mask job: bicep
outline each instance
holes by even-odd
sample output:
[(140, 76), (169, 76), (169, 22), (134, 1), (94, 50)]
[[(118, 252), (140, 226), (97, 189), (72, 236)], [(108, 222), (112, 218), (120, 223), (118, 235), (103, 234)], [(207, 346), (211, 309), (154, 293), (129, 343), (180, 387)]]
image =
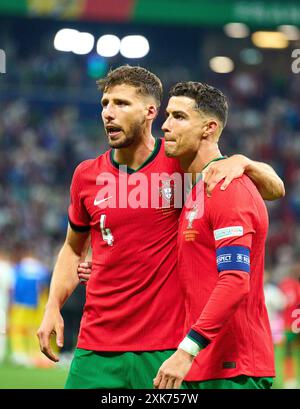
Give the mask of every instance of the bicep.
[(285, 193), (285, 190), (283, 182), (272, 167), (265, 163), (254, 161), (253, 160), (252, 165), (246, 173), (252, 180), (256, 185), (261, 195), (264, 200), (275, 200), (284, 197)]

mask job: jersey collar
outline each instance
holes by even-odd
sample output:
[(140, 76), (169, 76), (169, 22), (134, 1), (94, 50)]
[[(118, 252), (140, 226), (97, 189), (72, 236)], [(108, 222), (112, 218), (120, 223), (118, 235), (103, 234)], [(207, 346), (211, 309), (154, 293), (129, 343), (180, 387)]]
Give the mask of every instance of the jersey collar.
[[(158, 154), (159, 153), (162, 142), (161, 138), (156, 138), (155, 143), (155, 145), (153, 150), (145, 161), (137, 169), (133, 169), (127, 166), (127, 173), (130, 174), (134, 173), (140, 170), (146, 166), (154, 160)], [(112, 166), (119, 170), (119, 168), (120, 164), (114, 160), (114, 153), (115, 149), (111, 149), (109, 157), (111, 162)]]

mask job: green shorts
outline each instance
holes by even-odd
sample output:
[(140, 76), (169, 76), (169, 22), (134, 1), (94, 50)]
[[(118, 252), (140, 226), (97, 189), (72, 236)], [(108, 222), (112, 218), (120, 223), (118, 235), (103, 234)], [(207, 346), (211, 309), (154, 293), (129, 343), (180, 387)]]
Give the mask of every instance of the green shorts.
[(182, 389), (269, 389), (272, 387), (273, 379), (272, 377), (252, 377), (241, 375), (236, 377), (224, 379), (214, 379), (205, 381), (195, 382), (183, 382)]
[[(154, 351), (140, 352), (99, 352), (86, 350), (77, 348), (72, 361), (68, 377), (66, 382), (65, 389), (153, 389), (153, 380), (163, 362), (173, 354), (175, 350)], [(219, 379), (197, 382), (183, 382), (182, 389), (266, 389), (271, 388), (273, 378), (257, 378), (242, 375), (234, 378), (224, 379)]]
[(109, 352), (98, 352), (76, 348), (65, 387), (67, 389), (116, 389), (120, 388), (129, 389), (153, 389), (153, 380), (163, 362), (173, 354), (175, 350), (154, 351), (142, 352), (127, 352), (123, 353)]

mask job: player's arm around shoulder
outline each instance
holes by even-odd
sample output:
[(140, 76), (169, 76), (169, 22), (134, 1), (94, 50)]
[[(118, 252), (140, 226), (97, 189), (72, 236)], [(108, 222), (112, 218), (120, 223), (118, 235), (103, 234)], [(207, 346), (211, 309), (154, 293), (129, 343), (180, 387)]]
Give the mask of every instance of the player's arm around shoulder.
[(75, 232), (69, 225), (65, 242), (60, 251), (54, 269), (51, 282), (49, 296), (42, 322), (38, 330), (37, 334), (39, 341), (41, 351), (52, 361), (56, 362), (60, 359), (53, 352), (50, 345), (50, 340), (51, 334), (55, 334), (58, 347), (62, 347), (64, 340), (64, 323), (60, 311), (64, 303), (75, 289), (79, 282), (77, 274), (77, 267), (85, 251), (86, 243), (89, 238), (89, 232)]
[(263, 199), (271, 201), (274, 200), (279, 199), (285, 196), (285, 190), (284, 183), (271, 166), (267, 164), (262, 162), (254, 161), (242, 155), (233, 155), (240, 157), (244, 161), (244, 165), (245, 173), (253, 182), (256, 186)]
[[(210, 204), (210, 208), (211, 207), (215, 208), (219, 203), (219, 210), (223, 212), (226, 208), (225, 205), (238, 205), (245, 202), (248, 203), (254, 191), (259, 196), (258, 190), (256, 186), (246, 174), (242, 174), (239, 178), (235, 178), (227, 185), (225, 189), (223, 187), (223, 180), (219, 181), (211, 192), (211, 194), (207, 196), (206, 202)], [(227, 212), (229, 210), (227, 206)]]
[(283, 182), (272, 167), (265, 163), (254, 161), (246, 157), (247, 156), (237, 154), (221, 161), (211, 163), (203, 173), (208, 195), (212, 194), (212, 191), (221, 180), (224, 182), (218, 187), (222, 190), (227, 189), (231, 182), (237, 178), (240, 178), (245, 173), (255, 184), (263, 199), (266, 200), (275, 200), (284, 197), (285, 193), (284, 183)]

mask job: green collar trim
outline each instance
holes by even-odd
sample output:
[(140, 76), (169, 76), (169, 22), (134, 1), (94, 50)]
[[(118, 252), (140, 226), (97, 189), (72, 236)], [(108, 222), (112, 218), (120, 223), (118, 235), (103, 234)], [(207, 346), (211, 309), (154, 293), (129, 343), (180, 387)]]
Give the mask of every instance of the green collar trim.
[[(202, 170), (202, 171), (207, 167), (208, 167), (210, 163), (225, 159), (227, 159), (227, 156), (223, 156), (216, 158), (210, 161), (206, 164)], [(202, 172), (201, 172), (196, 179), (197, 180), (193, 183), (192, 187), (193, 189), (195, 185), (201, 180), (202, 180), (203, 174), (202, 176)]]
[(226, 156), (222, 156), (217, 158), (216, 158), (210, 161), (203, 167), (202, 171), (206, 168), (213, 162), (214, 162), (225, 159), (228, 157)]
[[(148, 157), (137, 169), (133, 169), (127, 166), (127, 173), (130, 174), (134, 173), (140, 170), (146, 166), (151, 162), (154, 160), (158, 153), (159, 153), (162, 142), (163, 141), (159, 138), (158, 137), (155, 141), (155, 145), (153, 150)], [(114, 160), (114, 149), (112, 149), (110, 153), (110, 157), (112, 165), (116, 168), (119, 169), (120, 164)]]

